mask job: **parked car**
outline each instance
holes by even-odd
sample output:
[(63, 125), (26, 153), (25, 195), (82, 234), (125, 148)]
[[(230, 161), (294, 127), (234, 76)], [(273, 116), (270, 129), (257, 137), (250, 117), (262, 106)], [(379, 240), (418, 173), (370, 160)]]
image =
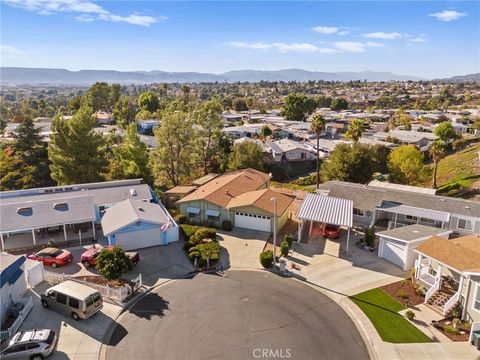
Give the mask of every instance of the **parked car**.
[(64, 250), (52, 247), (47, 247), (33, 254), (27, 256), (27, 258), (33, 260), (42, 261), (44, 265), (49, 265), (55, 268), (69, 263), (73, 260), (73, 256), (71, 252), (67, 250)]
[(41, 303), (44, 308), (50, 308), (66, 315), (70, 316), (75, 320), (86, 319), (102, 309), (103, 305), (103, 300), (99, 291), (77, 282), (70, 280), (64, 282), (49, 288), (41, 296)]
[(338, 238), (340, 233), (340, 227), (336, 225), (327, 224), (327, 225), (321, 227), (320, 230), (320, 235), (324, 236), (325, 237)]
[[(109, 246), (103, 247), (95, 245), (85, 251), (81, 256), (81, 261), (83, 265), (87, 268), (91, 266), (96, 266), (96, 260), (102, 249), (112, 250), (114, 246)], [(131, 259), (132, 263), (134, 266), (140, 261), (140, 257), (138, 252), (126, 252), (127, 256)]]
[(41, 360), (51, 355), (56, 345), (58, 338), (53, 330), (47, 329), (34, 329), (19, 332), (13, 337), (6, 348), (1, 353), (0, 358), (6, 360), (20, 359)]

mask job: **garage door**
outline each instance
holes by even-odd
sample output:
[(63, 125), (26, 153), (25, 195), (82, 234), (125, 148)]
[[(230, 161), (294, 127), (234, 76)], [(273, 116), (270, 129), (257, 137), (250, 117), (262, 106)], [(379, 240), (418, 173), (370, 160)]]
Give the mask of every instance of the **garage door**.
[(235, 226), (238, 227), (248, 229), (256, 230), (260, 231), (271, 232), (271, 218), (268, 216), (262, 216), (248, 213), (236, 212), (235, 215)]
[(155, 246), (162, 245), (162, 233), (159, 227), (155, 228), (123, 233), (116, 234), (116, 244), (120, 245), (126, 250), (138, 249), (142, 248)]
[(387, 240), (384, 240), (383, 245), (382, 257), (387, 260), (402, 268), (404, 267), (405, 249), (405, 247)]

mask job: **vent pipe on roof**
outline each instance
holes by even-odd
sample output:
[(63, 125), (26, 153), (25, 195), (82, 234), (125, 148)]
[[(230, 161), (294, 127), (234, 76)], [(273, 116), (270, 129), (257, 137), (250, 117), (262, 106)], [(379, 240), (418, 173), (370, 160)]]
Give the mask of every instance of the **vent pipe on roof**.
[(132, 196), (136, 196), (137, 194), (136, 189), (132, 188), (131, 190), (130, 188), (130, 195)]

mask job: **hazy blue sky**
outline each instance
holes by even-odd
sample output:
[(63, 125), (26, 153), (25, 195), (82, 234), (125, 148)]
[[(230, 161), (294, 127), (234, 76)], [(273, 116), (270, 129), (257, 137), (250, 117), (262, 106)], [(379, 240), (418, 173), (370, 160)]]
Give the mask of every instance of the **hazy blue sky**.
[(273, 70), (291, 68), (324, 71), (360, 71), (364, 70), (387, 71), (430, 78), (480, 72), (480, 1), (402, 1), (234, 2), (230, 1), (200, 2), (49, 0), (1, 0), (1, 66), (64, 68), (72, 70), (87, 69), (192, 71), (220, 73), (228, 70), (248, 69)]

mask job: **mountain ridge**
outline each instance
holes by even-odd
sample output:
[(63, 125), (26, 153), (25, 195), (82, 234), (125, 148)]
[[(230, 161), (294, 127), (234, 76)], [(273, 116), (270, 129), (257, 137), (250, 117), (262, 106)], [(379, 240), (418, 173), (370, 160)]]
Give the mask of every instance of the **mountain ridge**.
[(196, 72), (170, 72), (158, 70), (140, 71), (96, 70), (86, 70), (72, 71), (64, 69), (43, 68), (0, 67), (0, 78), (3, 85), (16, 85), (25, 84), (36, 85), (40, 84), (63, 85), (90, 85), (97, 81), (114, 82), (124, 84), (139, 84), (169, 82), (185, 83), (190, 82), (229, 82), (292, 81), (305, 82), (311, 80), (340, 81), (342, 82), (358, 80), (366, 80), (370, 82), (391, 81), (418, 81), (423, 79), (418, 77), (406, 75), (399, 75), (389, 72), (366, 71), (356, 72), (341, 71), (337, 72), (330, 72), (312, 71), (301, 69), (265, 70), (234, 70), (219, 74)]

